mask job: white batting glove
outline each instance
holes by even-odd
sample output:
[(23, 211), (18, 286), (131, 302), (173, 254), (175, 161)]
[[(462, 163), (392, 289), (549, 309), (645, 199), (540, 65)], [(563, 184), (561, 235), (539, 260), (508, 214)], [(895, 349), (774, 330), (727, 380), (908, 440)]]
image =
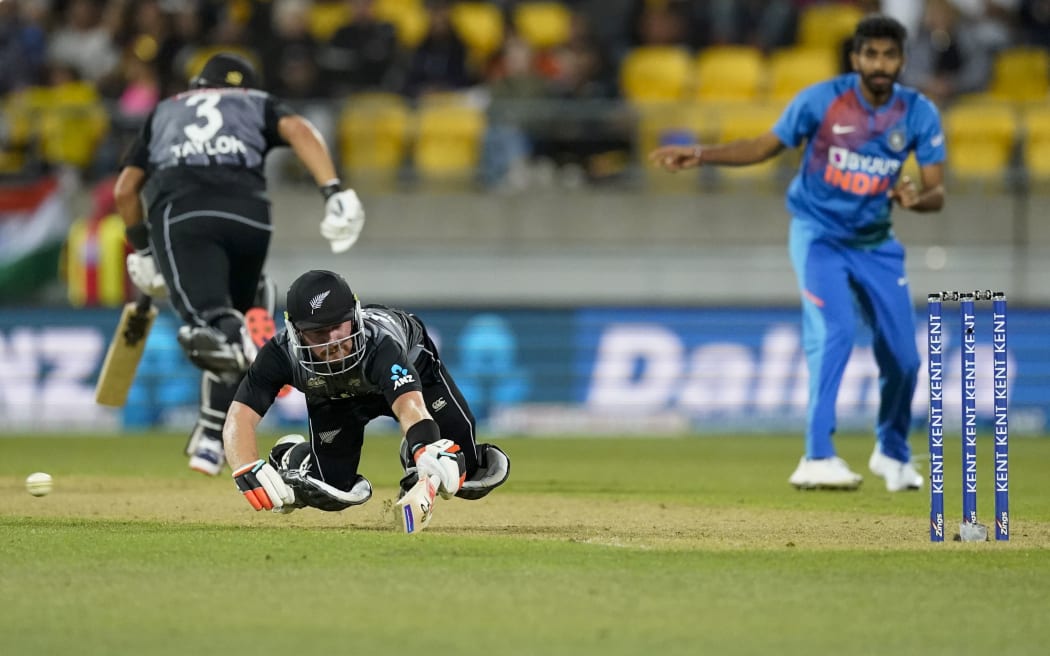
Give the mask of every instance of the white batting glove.
[(325, 209), (325, 215), (320, 226), (320, 231), (323, 237), (329, 240), (333, 253), (341, 253), (347, 251), (357, 240), (365, 222), (365, 215), (363, 207), (355, 191), (348, 189), (333, 194), (327, 198)]
[(415, 453), (415, 459), (418, 475), (421, 481), (430, 476), (436, 476), (440, 482), (440, 492), (443, 498), (448, 498), (458, 492), (465, 478), (465, 460), (458, 445), (448, 439), (442, 439), (433, 443), (420, 446)]
[(232, 474), (237, 487), (256, 511), (266, 509), (280, 512), (286, 506), (292, 507), (295, 503), (295, 496), (293, 491), (282, 479), (275, 469), (264, 460), (260, 459), (239, 468)]
[(126, 260), (126, 268), (130, 278), (137, 288), (147, 295), (154, 298), (165, 298), (169, 293), (162, 275), (157, 270), (153, 256), (147, 251), (128, 254)]

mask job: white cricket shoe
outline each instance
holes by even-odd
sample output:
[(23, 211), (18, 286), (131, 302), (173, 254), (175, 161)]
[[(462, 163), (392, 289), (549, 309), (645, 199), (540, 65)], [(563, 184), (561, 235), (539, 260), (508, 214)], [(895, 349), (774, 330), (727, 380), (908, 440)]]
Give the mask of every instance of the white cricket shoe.
[(876, 444), (875, 448), (869, 460), (869, 468), (872, 473), (884, 479), (887, 491), (894, 492), (909, 490), (918, 490), (923, 487), (924, 479), (911, 462), (902, 462), (884, 455)]
[(211, 476), (216, 476), (220, 474), (225, 464), (223, 445), (221, 440), (202, 435), (197, 440), (195, 450), (189, 460), (190, 469)]
[(863, 480), (862, 476), (852, 471), (844, 460), (838, 457), (834, 457), (811, 460), (803, 457), (795, 471), (789, 478), (789, 483), (799, 489), (819, 489), (856, 490)]

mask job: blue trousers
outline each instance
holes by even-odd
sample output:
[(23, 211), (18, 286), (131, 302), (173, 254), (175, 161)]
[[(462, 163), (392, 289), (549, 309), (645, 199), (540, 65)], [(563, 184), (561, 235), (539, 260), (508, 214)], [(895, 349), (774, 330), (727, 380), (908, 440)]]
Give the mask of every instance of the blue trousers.
[(915, 316), (906, 277), (904, 248), (894, 237), (876, 246), (856, 247), (818, 235), (797, 217), (792, 221), (789, 243), (790, 254), (802, 298), (802, 337), (809, 373), (809, 395), (806, 437), (806, 457), (825, 458), (836, 454), (832, 439), (836, 426), (835, 404), (845, 368), (854, 346), (857, 313), (872, 327), (874, 353), (879, 372), (880, 401), (876, 429), (879, 444), (884, 455), (907, 462), (911, 455), (907, 438), (911, 423), (911, 407), (920, 363), (916, 340)]

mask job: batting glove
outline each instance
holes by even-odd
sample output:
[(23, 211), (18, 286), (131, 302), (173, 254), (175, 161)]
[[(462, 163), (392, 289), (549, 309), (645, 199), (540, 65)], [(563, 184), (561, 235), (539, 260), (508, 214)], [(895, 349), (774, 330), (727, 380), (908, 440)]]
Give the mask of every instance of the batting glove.
[(465, 478), (465, 459), (458, 445), (448, 439), (442, 439), (435, 442), (418, 447), (414, 455), (419, 479), (423, 480), (431, 476), (436, 476), (440, 482), (439, 492), (446, 499), (458, 492)]
[(127, 255), (126, 262), (127, 271), (133, 283), (145, 294), (154, 298), (163, 298), (167, 296), (168, 292), (165, 281), (162, 276), (157, 270), (154, 259), (149, 250), (131, 253)]
[(330, 241), (331, 248), (334, 253), (341, 253), (347, 251), (357, 240), (365, 222), (365, 216), (363, 207), (357, 195), (353, 190), (348, 189), (327, 195), (325, 214), (320, 226), (320, 231), (323, 237)]
[(260, 459), (234, 470), (233, 475), (237, 487), (256, 511), (265, 509), (272, 510), (279, 510), (286, 505), (291, 506), (295, 504), (295, 496), (291, 488), (285, 484), (275, 469), (264, 460)]

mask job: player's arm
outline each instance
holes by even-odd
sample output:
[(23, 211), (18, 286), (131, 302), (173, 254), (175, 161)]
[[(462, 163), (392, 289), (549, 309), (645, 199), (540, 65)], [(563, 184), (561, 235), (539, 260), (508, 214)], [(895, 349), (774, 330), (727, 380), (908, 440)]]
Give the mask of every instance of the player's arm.
[(909, 176), (902, 176), (896, 187), (889, 192), (890, 198), (895, 201), (903, 208), (918, 212), (934, 212), (943, 209), (945, 198), (943, 164), (938, 163), (920, 167), (921, 189), (916, 186)]
[(330, 153), (325, 142), (316, 128), (311, 122), (301, 116), (293, 114), (284, 116), (278, 120), (277, 129), (278, 133), (283, 140), (288, 143), (302, 163), (310, 173), (317, 185), (321, 187), (337, 178), (335, 167)]
[(768, 160), (783, 151), (785, 146), (772, 130), (757, 137), (713, 145), (665, 146), (656, 149), (648, 156), (651, 162), (672, 172), (678, 170), (706, 165), (729, 166), (743, 166), (755, 164)]
[(430, 476), (437, 476), (442, 494), (447, 497), (456, 493), (462, 485), (466, 472), (465, 459), (458, 445), (450, 439), (442, 439), (439, 426), (430, 416), (420, 391), (413, 391), (400, 395), (390, 406), (398, 420), (421, 479)]
[(143, 169), (133, 165), (129, 165), (122, 168), (114, 187), (114, 197), (117, 210), (124, 221), (126, 227), (129, 231), (136, 226), (143, 225), (144, 213), (140, 196), (141, 191), (146, 181), (146, 173)]
[(247, 464), (258, 460), (256, 433), (257, 427), (263, 417), (249, 406), (239, 401), (232, 401), (223, 429), (223, 438), (225, 454), (231, 469), (235, 470)]

